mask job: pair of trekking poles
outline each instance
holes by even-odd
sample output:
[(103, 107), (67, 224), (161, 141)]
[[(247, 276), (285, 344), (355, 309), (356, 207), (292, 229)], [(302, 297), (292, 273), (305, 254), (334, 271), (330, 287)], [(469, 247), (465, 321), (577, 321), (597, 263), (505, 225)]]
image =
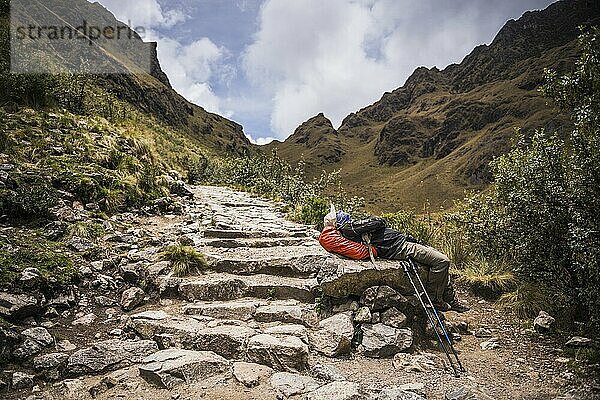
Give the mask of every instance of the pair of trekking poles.
[[(412, 257), (408, 257), (408, 262), (403, 262), (403, 268), (415, 292), (415, 295), (419, 301), (424, 311), (429, 323), (436, 335), (440, 349), (444, 352), (449, 362), (455, 377), (459, 377), (461, 372), (467, 372), (463, 366), (453, 345), (452, 340), (446, 329), (438, 312), (425, 288), (422, 280), (419, 274), (418, 266)], [(374, 266), (376, 266), (372, 248), (370, 242), (370, 238), (363, 236), (363, 240), (365, 240), (368, 247), (371, 260)]]

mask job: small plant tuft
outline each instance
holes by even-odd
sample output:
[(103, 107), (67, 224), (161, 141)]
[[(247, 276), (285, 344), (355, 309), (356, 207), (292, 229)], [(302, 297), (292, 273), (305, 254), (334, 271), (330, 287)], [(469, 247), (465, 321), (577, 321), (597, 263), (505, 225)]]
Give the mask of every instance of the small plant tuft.
[(484, 297), (495, 298), (510, 290), (515, 288), (517, 283), (517, 278), (510, 268), (508, 263), (503, 261), (495, 261), (482, 258), (475, 258), (467, 263), (463, 269), (456, 270), (460, 280), (468, 285), (473, 292)]
[(174, 274), (179, 277), (188, 275), (193, 272), (200, 273), (208, 269), (208, 264), (204, 255), (193, 248), (194, 247), (179, 244), (166, 247), (162, 253), (162, 258), (165, 260), (170, 262)]

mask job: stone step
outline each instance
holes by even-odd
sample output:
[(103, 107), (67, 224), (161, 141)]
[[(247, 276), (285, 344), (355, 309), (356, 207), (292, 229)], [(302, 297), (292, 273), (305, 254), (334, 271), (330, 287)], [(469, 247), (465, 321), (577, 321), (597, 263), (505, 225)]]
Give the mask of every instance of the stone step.
[(132, 329), (145, 339), (151, 339), (161, 343), (162, 347), (173, 347), (201, 351), (211, 351), (229, 359), (239, 359), (243, 358), (249, 338), (255, 336), (258, 332), (241, 321), (227, 320), (215, 320), (211, 318), (199, 319), (187, 316), (175, 316), (160, 312), (144, 312), (130, 316), (127, 327)]
[(157, 283), (162, 297), (179, 297), (191, 301), (205, 301), (232, 300), (247, 297), (253, 297), (263, 299), (294, 299), (306, 303), (313, 303), (318, 286), (316, 278), (295, 278), (261, 274), (244, 276), (225, 273), (211, 273), (195, 277), (179, 278), (170, 276), (157, 278)]
[(276, 238), (270, 239), (266, 238), (240, 239), (235, 238), (231, 239), (220, 239), (220, 238), (204, 240), (200, 241), (198, 245), (217, 248), (260, 248), (273, 247), (296, 246), (302, 245), (307, 242), (307, 239), (303, 237), (290, 237), (288, 238)]
[(329, 255), (321, 249), (315, 246), (292, 246), (290, 247), (244, 248), (203, 251), (207, 258), (211, 269), (215, 271), (241, 275), (263, 274), (302, 278), (315, 277), (325, 262), (329, 259)]
[(265, 238), (277, 238), (300, 237), (307, 237), (308, 235), (306, 229), (293, 231), (280, 229), (276, 230), (261, 230), (227, 229), (209, 228), (204, 231), (204, 238), (238, 239)]

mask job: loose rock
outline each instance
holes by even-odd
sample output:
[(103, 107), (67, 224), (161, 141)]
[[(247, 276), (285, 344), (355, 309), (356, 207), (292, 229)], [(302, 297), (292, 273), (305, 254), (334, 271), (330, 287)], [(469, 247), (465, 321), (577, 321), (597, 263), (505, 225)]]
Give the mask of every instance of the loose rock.
[(149, 356), (143, 360), (143, 365), (139, 366), (140, 376), (149, 382), (161, 387), (169, 388), (170, 389), (179, 384), (196, 382), (214, 376), (229, 372), (231, 365), (229, 361), (213, 352), (197, 351), (178, 349), (169, 349), (160, 351)]
[(236, 379), (241, 383), (247, 387), (254, 387), (259, 385), (270, 376), (273, 372), (272, 368), (262, 365), (253, 363), (241, 362), (237, 362), (233, 364), (233, 374)]
[(535, 330), (539, 333), (548, 333), (553, 331), (556, 320), (554, 318), (544, 311), (540, 311), (538, 315), (534, 320), (533, 326)]
[(288, 397), (297, 395), (307, 393), (316, 389), (320, 386), (314, 379), (308, 376), (298, 374), (294, 374), (286, 372), (280, 372), (273, 374), (270, 380), (271, 386), (285, 396)]
[(22, 389), (29, 388), (33, 387), (33, 380), (35, 376), (20, 372), (14, 372), (12, 376), (12, 388), (17, 390)]
[(379, 357), (377, 358), (387, 357), (408, 349), (412, 346), (413, 339), (412, 330), (407, 328), (400, 329), (394, 328), (381, 323), (373, 325), (367, 324), (362, 325), (363, 336), (362, 341), (362, 350), (364, 354), (370, 357)]
[(30, 328), (23, 331), (22, 335), (35, 341), (42, 346), (45, 347), (49, 346), (54, 343), (54, 340), (46, 328), (40, 327), (33, 327), (35, 328)]
[(362, 306), (357, 312), (353, 320), (357, 323), (367, 323), (371, 322), (372, 316), (371, 317), (371, 312), (369, 308), (365, 306)]
[(351, 342), (354, 335), (354, 327), (350, 313), (341, 313), (333, 316), (319, 322), (319, 330), (310, 332), (310, 341), (313, 347), (318, 351), (329, 357), (333, 357), (348, 353), (351, 351)]
[(405, 326), (407, 319), (406, 315), (398, 310), (394, 307), (393, 307), (381, 313), (381, 323), (393, 327), (397, 328), (401, 328)]
[(388, 308), (401, 306), (405, 305), (408, 301), (405, 297), (392, 288), (384, 285), (385, 286), (376, 286), (368, 288), (363, 294), (360, 301), (363, 304), (373, 311), (380, 311)]
[(144, 301), (145, 294), (143, 290), (137, 287), (133, 287), (124, 291), (122, 294), (120, 303), (123, 309), (127, 311), (132, 310)]

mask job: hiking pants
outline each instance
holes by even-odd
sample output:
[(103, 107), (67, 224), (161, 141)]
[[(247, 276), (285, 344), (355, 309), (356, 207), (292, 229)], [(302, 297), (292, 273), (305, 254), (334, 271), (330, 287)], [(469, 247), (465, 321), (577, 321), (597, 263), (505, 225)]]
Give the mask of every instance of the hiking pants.
[(403, 246), (392, 256), (393, 259), (400, 260), (407, 260), (411, 256), (418, 264), (427, 267), (427, 278), (426, 287), (434, 303), (438, 303), (442, 301), (453, 302), (455, 295), (454, 290), (451, 284), (449, 273), (450, 260), (446, 255), (437, 250), (432, 247), (410, 242), (405, 242)]

